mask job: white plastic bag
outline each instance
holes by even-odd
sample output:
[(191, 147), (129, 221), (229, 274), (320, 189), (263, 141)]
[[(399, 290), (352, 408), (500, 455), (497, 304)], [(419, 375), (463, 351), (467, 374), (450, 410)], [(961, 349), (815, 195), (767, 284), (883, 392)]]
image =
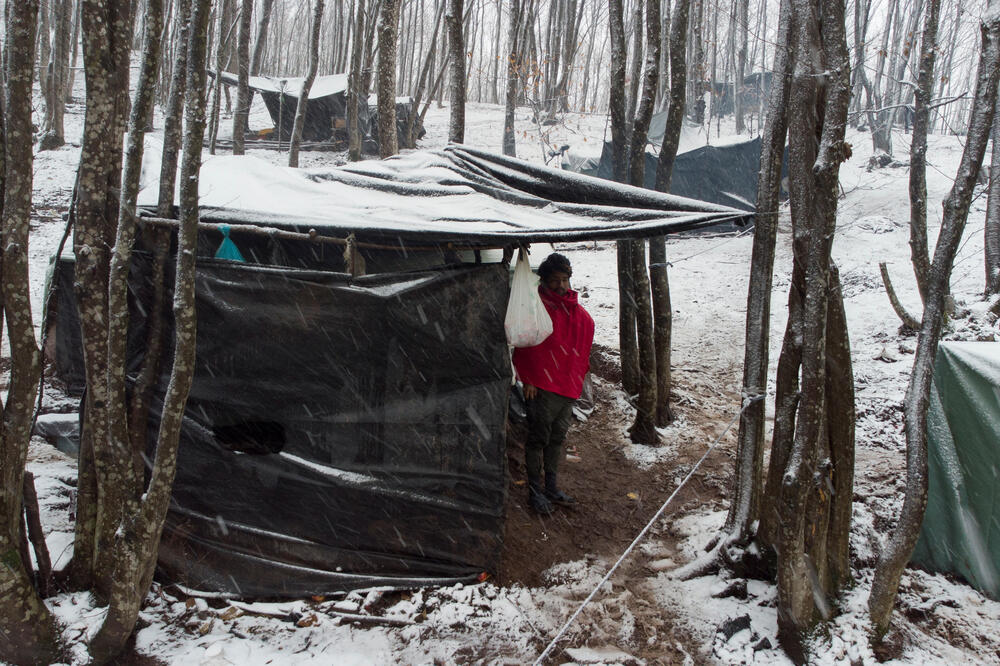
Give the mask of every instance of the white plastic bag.
[(538, 282), (537, 277), (532, 273), (526, 253), (519, 249), (519, 256), (514, 272), (505, 320), (505, 330), (508, 343), (515, 347), (529, 347), (542, 343), (552, 332), (552, 321), (537, 291)]

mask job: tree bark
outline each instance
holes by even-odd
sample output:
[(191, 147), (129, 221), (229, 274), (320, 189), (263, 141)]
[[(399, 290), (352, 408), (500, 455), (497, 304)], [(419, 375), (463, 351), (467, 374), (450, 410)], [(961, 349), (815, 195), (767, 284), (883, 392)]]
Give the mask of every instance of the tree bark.
[(749, 0), (737, 0), (736, 4), (735, 23), (737, 33), (735, 37), (736, 43), (736, 61), (734, 106), (736, 127), (736, 133), (742, 133), (746, 131), (744, 116), (745, 111), (743, 102), (744, 94), (743, 88), (746, 75), (749, 8)]
[[(853, 441), (841, 441), (842, 429), (853, 432), (853, 427), (833, 419), (848, 418), (843, 412), (831, 413), (827, 350), (830, 343), (831, 248), (835, 229), (840, 164), (851, 155), (844, 139), (850, 92), (850, 72), (844, 25), (844, 0), (824, 0), (815, 6), (810, 0), (792, 0), (795, 65), (788, 105), (793, 249), (802, 282), (792, 285), (792, 293), (801, 294), (801, 381), (790, 446), (777, 493), (777, 519), (774, 544), (777, 555), (779, 641), (795, 662), (804, 659), (804, 635), (820, 617), (830, 617), (829, 600), (836, 591), (829, 568), (829, 544), (847, 538), (847, 534), (831, 534), (831, 528), (849, 530), (849, 523), (830, 520), (837, 507), (826, 486), (839, 475), (853, 472), (834, 468), (834, 461), (848, 457), (841, 451), (835, 457), (830, 441), (835, 432), (838, 447), (848, 447), (853, 457)], [(836, 349), (841, 352), (842, 339), (836, 340)]]
[(426, 55), (418, 77), (417, 89), (413, 97), (413, 112), (408, 115), (407, 122), (404, 135), (407, 147), (415, 147), (418, 139), (416, 130), (418, 126), (422, 126), (422, 116), (420, 124), (416, 122), (418, 118), (418, 110), (429, 88), (428, 81), (436, 50), (436, 41), (444, 11), (444, 3), (440, 3), (436, 14), (430, 40), (431, 44)]
[(941, 228), (929, 273), (928, 288), (913, 367), (904, 403), (907, 447), (907, 475), (906, 492), (899, 520), (878, 560), (868, 605), (875, 639), (880, 640), (888, 629), (900, 578), (917, 541), (927, 502), (927, 415), (934, 361), (942, 327), (947, 286), (965, 224), (994, 119), (1000, 62), (1000, 0), (990, 0), (981, 27), (982, 49), (978, 67), (974, 100), (965, 146), (954, 184), (944, 202)]
[(362, 139), (359, 125), (360, 119), (360, 106), (362, 97), (367, 95), (367, 90), (362, 89), (362, 51), (364, 28), (365, 0), (358, 0), (355, 8), (356, 14), (354, 18), (354, 31), (351, 60), (348, 82), (347, 113), (348, 157), (349, 161), (360, 161), (362, 154)]
[(269, 25), (273, 11), (274, 0), (262, 0), (253, 52), (251, 59), (250, 70), (250, 76), (257, 76), (260, 74), (263, 56), (266, 47), (268, 30)]
[(662, 192), (669, 192), (673, 166), (678, 149), (685, 108), (685, 97), (687, 86), (687, 65), (684, 46), (687, 40), (690, 0), (678, 0), (673, 12), (669, 43), (670, 71), (670, 94), (664, 135), (658, 159), (655, 189)]
[(934, 70), (937, 48), (937, 35), (940, 5), (940, 0), (928, 0), (927, 11), (921, 43), (920, 62), (917, 85), (914, 94), (914, 114), (910, 156), (909, 185), (910, 207), (910, 238), (911, 260), (922, 302), (927, 299), (927, 277), (930, 266), (927, 233), (927, 212), (926, 159), (930, 96), (932, 92)]
[(107, 484), (107, 476), (114, 468), (114, 451), (110, 441), (107, 386), (108, 364), (108, 281), (110, 266), (109, 250), (114, 244), (121, 181), (122, 139), (128, 106), (129, 55), (132, 35), (132, 17), (127, 3), (105, 1), (84, 2), (81, 13), (87, 95), (87, 107), (80, 161), (74, 230), (75, 290), (80, 315), (87, 390), (83, 413), (78, 475), (77, 519), (71, 575), (75, 586), (93, 589), (99, 602), (106, 602), (110, 592), (113, 564), (109, 559), (108, 547), (119, 524), (123, 507), (99, 505), (98, 483)]
[(642, 77), (643, 61), (643, 32), (641, 28), (643, 24), (643, 17), (642, 0), (636, 0), (632, 24), (632, 35), (633, 39), (631, 65), (627, 83), (626, 136), (630, 136), (632, 132), (632, 126), (638, 101), (638, 94)]
[(448, 38), (450, 65), (450, 89), (451, 105), (449, 125), (449, 143), (464, 143), (465, 123), (465, 104), (466, 92), (465, 45), (462, 28), (463, 10), (463, 0), (448, 0), (449, 8), (446, 17), (446, 22), (448, 29)]
[(32, 584), (29, 562), (20, 554), (23, 540), (22, 492), (40, 365), (39, 354), (33, 328), (29, 292), (28, 249), (32, 186), (32, 150), (31, 99), (38, 0), (25, 0), (17, 3), (8, 3), (5, 15), (4, 97), (0, 115), (0, 184), (2, 195), (0, 218), (3, 240), (0, 250), (0, 314), (6, 320), (11, 362), (10, 379), (5, 404), (0, 403), (2, 422), (0, 429), (0, 606), (0, 659), (14, 663), (50, 663), (59, 660), (58, 645), (59, 633), (53, 618)]
[(504, 127), (502, 141), (502, 154), (512, 157), (516, 156), (515, 114), (519, 76), (522, 65), (520, 61), (518, 35), (520, 31), (521, 9), (521, 0), (510, 0), (508, 7), (509, 14), (507, 76), (505, 94), (505, 106)]
[[(664, 137), (658, 158), (655, 187), (658, 191), (669, 192), (673, 164), (677, 153), (684, 115), (687, 78), (686, 46), (689, 17), (690, 0), (678, 0), (673, 12), (669, 38), (670, 90)], [(650, 272), (652, 287), (657, 374), (657, 400), (656, 421), (659, 426), (666, 426), (674, 418), (669, 399), (672, 382), (671, 364), (672, 308), (669, 287), (668, 266), (664, 236), (650, 239)]]
[(655, 445), (659, 443), (659, 437), (655, 426), (656, 404), (656, 363), (653, 333), (652, 308), (650, 296), (650, 286), (647, 271), (645, 241), (630, 241), (631, 272), (636, 302), (635, 309), (639, 364), (639, 394), (636, 403), (636, 418), (629, 430), (630, 439), (635, 443)]
[(988, 191), (988, 201), (984, 232), (985, 262), (985, 296), (989, 298), (1000, 295), (1000, 123), (995, 112), (992, 133), (993, 143)]
[[(661, 390), (669, 401), (669, 350), (667, 354), (667, 385), (661, 389), (658, 358), (656, 341), (663, 342), (663, 332), (654, 330), (654, 315), (646, 264), (645, 243), (640, 241), (632, 244), (632, 282), (635, 289), (637, 313), (637, 339), (639, 354), (639, 397), (635, 422), (629, 430), (633, 441), (650, 444), (659, 442), (655, 427), (660, 412)], [(661, 45), (659, 0), (646, 0), (646, 30), (647, 40), (645, 69), (643, 73), (642, 90), (631, 135), (629, 165), (629, 182), (638, 187), (644, 187), (645, 148), (658, 83)], [(659, 322), (663, 323), (661, 300), (661, 308)], [(663, 265), (657, 268), (665, 268), (665, 256)]]
[[(609, 107), (611, 129), (614, 178), (617, 182), (627, 182), (627, 138), (625, 92), (625, 41), (622, 0), (609, 0), (609, 26), (611, 46)], [(637, 344), (635, 287), (631, 270), (632, 263), (631, 252), (632, 247), (630, 241), (618, 241), (617, 246), (619, 293), (619, 345), (621, 357), (623, 388), (630, 396), (639, 390), (639, 353)]]
[(45, 132), (39, 143), (39, 150), (55, 149), (64, 145), (64, 116), (66, 100), (66, 88), (68, 76), (70, 40), (70, 29), (72, 9), (72, 0), (55, 0), (52, 4), (52, 12), (54, 27), (54, 37), (48, 84), (45, 90), (46, 102), (46, 121)]
[[(35, 35), (38, 57), (37, 61), (39, 89), (44, 93), (49, 87), (49, 77), (48, 66), (50, 62), (52, 49), (50, 40), (51, 34), (50, 24), (51, 2), (43, 2), (38, 4), (37, 15), (37, 28)], [(46, 106), (43, 117), (47, 119), (51, 111)], [(43, 101), (47, 103), (47, 99), (43, 97)]]
[(754, 536), (755, 524), (761, 519), (761, 496), (763, 481), (763, 462), (767, 383), (769, 362), (770, 314), (773, 270), (779, 213), (782, 163), (788, 123), (787, 109), (793, 60), (790, 56), (791, 14), (790, 0), (782, 0), (779, 11), (779, 27), (767, 113), (761, 144), (760, 172), (758, 178), (755, 225), (747, 303), (743, 380), (743, 409), (741, 413), (730, 507), (723, 530), (724, 540), (737, 543), (746, 543)]
[(241, 6), (237, 42), (237, 63), (238, 75), (236, 108), (233, 115), (232, 144), (233, 155), (243, 155), (245, 151), (245, 134), (248, 127), (248, 116), (252, 97), (249, 87), (249, 81), (251, 65), (250, 60), (250, 35), (253, 4), (253, 0), (243, 0)]
[(319, 41), (324, 4), (324, 0), (315, 0), (315, 4), (311, 31), (310, 46), (310, 62), (309, 69), (303, 83), (299, 97), (295, 115), (289, 153), (289, 167), (298, 167), (298, 159), (310, 91), (317, 73), (319, 57)]
[(95, 662), (101, 663), (119, 653), (134, 627), (141, 603), (149, 588), (156, 560), (157, 548), (168, 504), (175, 469), (181, 417), (193, 374), (195, 338), (194, 317), (194, 265), (197, 219), (198, 170), (205, 127), (205, 88), (206, 37), (211, 0), (196, 0), (192, 13), (187, 83), (187, 131), (185, 138), (181, 203), (182, 224), (179, 240), (174, 303), (174, 315), (176, 327), (174, 365), (170, 376), (149, 484), (142, 498), (130, 502), (130, 511), (116, 540), (116, 574), (112, 589), (112, 602), (104, 623), (89, 647)]
[(135, 98), (131, 110), (128, 138), (117, 220), (117, 226), (107, 285), (109, 315), (105, 323), (108, 348), (106, 386), (109, 441), (94, 441), (95, 451), (101, 461), (98, 478), (99, 515), (109, 513), (108, 505), (113, 506), (117, 524), (114, 534), (100, 540), (102, 551), (97, 559), (111, 563), (107, 616), (88, 648), (95, 663), (103, 663), (120, 654), (135, 625), (140, 604), (149, 586), (137, 587), (138, 572), (155, 565), (156, 549), (137, 558), (132, 541), (136, 530), (143, 528), (138, 522), (144, 483), (143, 451), (133, 449), (129, 431), (126, 374), (128, 319), (128, 277), (136, 234), (135, 211), (141, 173), (145, 127), (153, 102), (159, 61), (163, 14), (162, 0), (146, 0), (143, 56)]
[(378, 24), (378, 38), (377, 97), (378, 119), (379, 154), (382, 159), (398, 153), (395, 106), (396, 86), (396, 58), (399, 9), (399, 0), (382, 0)]

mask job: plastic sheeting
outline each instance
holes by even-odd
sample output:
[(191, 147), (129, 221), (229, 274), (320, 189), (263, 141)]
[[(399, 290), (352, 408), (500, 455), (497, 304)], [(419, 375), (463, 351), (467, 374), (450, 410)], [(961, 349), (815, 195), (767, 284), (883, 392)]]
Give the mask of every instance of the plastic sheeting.
[[(757, 183), (760, 167), (761, 139), (756, 138), (749, 141), (719, 146), (707, 145), (678, 154), (675, 160), (671, 179), (670, 194), (731, 207), (744, 211), (753, 211), (756, 205)], [(613, 162), (610, 142), (605, 142), (600, 160), (590, 159), (569, 159), (564, 163), (565, 168), (613, 181)], [(644, 175), (646, 189), (654, 189), (658, 159), (656, 154), (646, 151)], [(787, 154), (783, 164), (782, 178), (787, 178)]]
[[(497, 572), (500, 557), (505, 485), (504, 436), (511, 371), (502, 327), (507, 295), (507, 268), (501, 264), (467, 265), (353, 278), (341, 273), (296, 270), (199, 258), (196, 280), (198, 330), (197, 367), (183, 422), (178, 469), (159, 559), (161, 574), (193, 587), (251, 596), (301, 596), (375, 585), (404, 587), (475, 579), (482, 572)], [(72, 385), (82, 381), (80, 341), (72, 288), (73, 260), (62, 260), (57, 267), (57, 372)], [(149, 257), (137, 254), (130, 279), (130, 378), (136, 377), (152, 306)], [(151, 439), (155, 436), (170, 364), (166, 364), (154, 391)], [(170, 296), (162, 310), (170, 322)]]
[[(746, 211), (607, 181), (462, 146), (450, 146), (442, 150), (411, 152), (385, 160), (360, 162), (336, 168), (300, 169), (273, 166), (251, 157), (218, 156), (204, 160), (198, 185), (202, 221), (233, 224), (232, 239), (242, 249), (238, 223), (342, 237), (353, 232), (358, 240), (394, 245), (459, 242), (465, 245), (489, 245), (639, 238), (723, 225), (735, 230), (750, 218)], [(154, 179), (144, 181), (138, 204), (155, 208), (158, 187)]]
[(928, 452), (929, 486), (927, 506), (920, 536), (911, 560), (930, 570), (957, 574), (993, 599), (1000, 598), (1000, 479), (1000, 343), (976, 342), (947, 342), (940, 345), (935, 363), (930, 405), (928, 411)]

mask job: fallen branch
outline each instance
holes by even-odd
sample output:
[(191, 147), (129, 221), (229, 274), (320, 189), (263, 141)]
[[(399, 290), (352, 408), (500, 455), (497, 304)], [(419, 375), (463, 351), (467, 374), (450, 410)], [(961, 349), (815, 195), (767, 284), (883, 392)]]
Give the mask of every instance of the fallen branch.
[(879, 266), (883, 283), (893, 309), (902, 322), (905, 327), (913, 331), (920, 330), (920, 322), (909, 313), (899, 301), (891, 282), (887, 269), (886, 262), (880, 262)]

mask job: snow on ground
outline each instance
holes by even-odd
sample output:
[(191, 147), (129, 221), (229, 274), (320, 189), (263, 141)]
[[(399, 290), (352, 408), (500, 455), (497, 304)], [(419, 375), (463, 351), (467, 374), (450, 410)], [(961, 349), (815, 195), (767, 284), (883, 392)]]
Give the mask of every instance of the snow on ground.
[[(155, 585), (143, 613), (135, 649), (167, 663), (225, 664), (312, 663), (525, 663), (533, 660), (602, 577), (611, 563), (567, 552), (565, 563), (549, 570), (545, 587), (479, 585), (421, 590), (385, 603), (377, 591), (279, 604), (241, 604), (193, 598)], [(875, 555), (898, 510), (904, 479), (901, 405), (916, 339), (901, 336), (879, 279), (878, 262), (887, 261), (901, 299), (914, 312), (919, 304), (909, 265), (906, 166), (867, 171), (870, 137), (856, 133), (849, 136), (855, 155), (840, 171), (843, 193), (834, 250), (844, 285), (858, 395), (857, 466), (852, 551), (856, 582), (839, 601), (842, 612), (827, 632), (813, 639), (813, 659), (820, 664), (875, 663), (875, 656), (867, 643), (865, 607)], [(776, 643), (775, 587), (751, 580), (744, 599), (715, 597), (729, 582), (715, 576), (679, 582), (669, 572), (682, 562), (663, 558), (654, 533), (632, 556), (649, 571), (641, 587), (675, 625), (670, 635), (640, 637), (635, 630), (638, 597), (612, 578), (571, 628), (553, 663), (640, 663), (630, 654), (651, 646), (672, 644), (688, 663), (788, 663)], [(700, 398), (688, 390), (707, 368), (718, 385), (709, 399), (726, 414), (736, 414), (731, 395), (738, 392), (751, 237), (701, 237), (668, 240), (674, 308), (674, 361), (681, 420), (666, 432), (666, 446), (653, 450), (623, 444), (637, 465), (668, 465), (685, 432), (684, 410), (698, 410)], [(903, 644), (892, 663), (1000, 663), (1000, 604), (944, 576), (911, 570), (904, 577), (897, 620)], [(35, 219), (30, 242), (32, 296), (38, 321), (45, 268), (64, 231), (61, 217), (73, 182), (83, 118), (79, 105), (67, 114), (67, 133), (76, 144), (35, 156)], [(615, 251), (610, 243), (561, 245), (574, 263), (574, 281), (597, 324), (597, 343), (617, 347)], [(69, 512), (75, 464), (36, 440), (28, 466), (36, 476), (50, 548), (56, 561), (66, 563), (72, 540)], [(975, 200), (951, 286), (973, 315), (959, 318), (948, 337), (1000, 340), (1000, 327), (986, 318), (980, 305), (985, 194)], [(521, 108), (517, 115), (518, 152), (527, 159), (543, 162), (550, 148), (568, 143), (577, 154), (598, 154), (607, 129), (604, 116), (568, 113), (561, 124), (539, 128)], [(930, 137), (928, 180), (931, 244), (941, 217), (939, 202), (947, 192), (961, 152), (960, 137)], [(101, 620), (88, 595), (59, 595), (48, 602), (65, 625), (75, 663), (85, 661), (84, 641)], [(682, 557), (693, 558), (723, 522), (723, 512), (693, 509), (678, 520), (668, 512), (660, 524), (684, 536)], [(775, 269), (771, 359), (776, 362), (783, 329), (791, 260), (786, 209)], [(470, 103), (465, 137), (470, 145), (497, 150), (502, 132), (502, 108)], [(448, 109), (431, 106), (423, 148), (446, 143)], [(727, 140), (690, 127), (685, 129), (684, 148)], [(305, 167), (344, 162), (344, 154), (303, 153)], [(351, 624), (351, 618), (380, 603), (381, 624)], [(282, 164), (284, 155), (252, 149), (253, 156)], [(906, 161), (908, 136), (896, 136), (897, 156)], [(629, 408), (622, 396), (610, 408), (627, 415)], [(250, 126), (263, 121), (259, 99)], [(49, 396), (45, 405), (65, 408), (58, 396)]]

